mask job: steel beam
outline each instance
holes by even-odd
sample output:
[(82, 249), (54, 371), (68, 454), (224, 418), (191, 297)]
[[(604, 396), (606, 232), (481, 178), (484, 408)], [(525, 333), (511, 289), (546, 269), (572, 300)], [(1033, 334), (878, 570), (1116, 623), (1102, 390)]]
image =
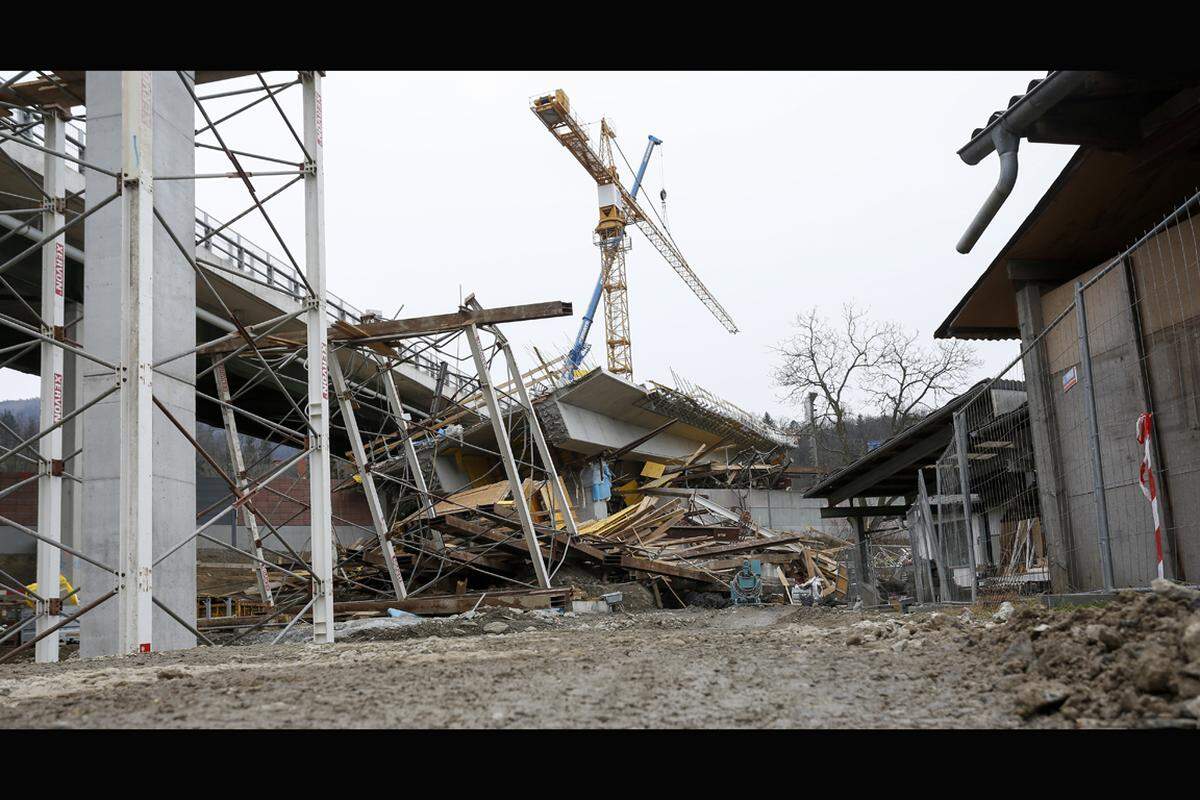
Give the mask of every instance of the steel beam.
[[(430, 520), (434, 515), (434, 503), (429, 493), (428, 485), (413, 442), (409, 425), (410, 417), (404, 410), (395, 383), (394, 371), (381, 365), (381, 370), (387, 401), (391, 411), (401, 429), (405, 456), (413, 482), (420, 496), (419, 500), (422, 508), (422, 516)], [(435, 529), (430, 528), (434, 546), (439, 551), (445, 549), (444, 540), (440, 532)], [(439, 382), (444, 380), (445, 370), (439, 370)], [(433, 403), (437, 402), (441, 395), (440, 390), (435, 393)]]
[(353, 457), (362, 485), (386, 569), (392, 582), (396, 598), (401, 601), (407, 597), (407, 590), (396, 557), (393, 545), (389, 537), (389, 529), (359, 430), (351, 396), (339, 362), (335, 354), (330, 360), (330, 371), (336, 396), (350, 443)]
[[(229, 388), (227, 372), (223, 362), (214, 359), (214, 377), (217, 387), (218, 395), (224, 404), (220, 407), (229, 455), (238, 491), (245, 495), (250, 487), (235, 416), (231, 406), (231, 396)], [(257, 559), (255, 573), (260, 596), (268, 605), (275, 606), (270, 586), (270, 580), (263, 562), (265, 558), (263, 551), (256, 517), (248, 503), (242, 506), (244, 521), (251, 538), (252, 549)]]
[(465, 332), (476, 366), (480, 388), (486, 403), (497, 443), (497, 448), (512, 490), (513, 500), (524, 535), (538, 584), (543, 588), (552, 588), (537, 539), (530, 512), (512, 450), (508, 431), (492, 385), (488, 363), (484, 355), (477, 328), (473, 323), (465, 327)]
[(153, 357), (153, 77), (150, 71), (130, 70), (121, 73), (122, 133), (122, 241), (121, 266), (122, 296), (121, 323), (122, 344), (120, 398), (121, 431), (119, 528), (121, 537), (120, 546), (119, 622), (118, 653), (149, 652), (152, 647), (152, 559)]
[(976, 602), (978, 594), (978, 575), (976, 551), (976, 540), (973, 521), (972, 495), (970, 481), (965, 408), (954, 414), (954, 424), (957, 459), (968, 555), (972, 578), (971, 591), (971, 601)]
[[(579, 534), (574, 517), (557, 472), (548, 446), (522, 377), (507, 339), (498, 334), (507, 364), (511, 381), (515, 386), (520, 404), (526, 415), (529, 429), (534, 439), (545, 472), (550, 485), (552, 497), (561, 510), (565, 527), (571, 537), (576, 540)], [(555, 528), (554, 510), (550, 509), (549, 525)]]

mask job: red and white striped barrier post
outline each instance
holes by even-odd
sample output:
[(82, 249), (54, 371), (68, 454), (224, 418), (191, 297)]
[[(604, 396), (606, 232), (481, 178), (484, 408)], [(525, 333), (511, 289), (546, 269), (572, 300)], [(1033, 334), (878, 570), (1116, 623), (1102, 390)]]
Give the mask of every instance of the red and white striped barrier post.
[(1154, 529), (1157, 560), (1157, 573), (1159, 578), (1164, 578), (1162, 537), (1157, 488), (1152, 466), (1150, 437), (1152, 429), (1152, 414), (1144, 411), (1137, 420), (1137, 441), (1144, 446), (1144, 453), (1139, 470), (1139, 482), (1142, 491), (1151, 504), (1155, 531)]

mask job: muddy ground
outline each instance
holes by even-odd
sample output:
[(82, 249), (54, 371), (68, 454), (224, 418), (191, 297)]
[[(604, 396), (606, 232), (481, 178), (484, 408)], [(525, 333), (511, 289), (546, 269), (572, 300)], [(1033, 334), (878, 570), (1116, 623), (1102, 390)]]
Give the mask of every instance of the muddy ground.
[(40, 665), (29, 663), (0, 666), (0, 727), (758, 727), (771, 728), (1196, 726), (1200, 710), (1200, 654), (1200, 595), (1163, 593), (1125, 596), (1109, 607), (1051, 611), (1019, 606), (995, 616), (957, 609), (903, 615), (778, 606), (575, 616), (493, 609), (475, 615), (408, 624), (362, 619), (343, 628), (338, 645), (259, 644)]

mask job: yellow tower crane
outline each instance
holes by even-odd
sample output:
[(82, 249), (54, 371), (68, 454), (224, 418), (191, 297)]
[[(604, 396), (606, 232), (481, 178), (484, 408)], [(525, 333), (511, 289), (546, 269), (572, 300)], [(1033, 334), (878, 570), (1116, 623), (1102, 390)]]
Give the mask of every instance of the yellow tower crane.
[[(706, 307), (731, 334), (739, 331), (730, 316), (693, 271), (668, 233), (660, 229), (637, 202), (636, 197), (622, 185), (613, 158), (612, 147), (615, 134), (606, 120), (601, 119), (599, 150), (593, 149), (584, 126), (570, 112), (569, 100), (562, 89), (533, 98), (531, 109), (541, 122), (576, 159), (597, 183), (599, 198), (599, 222), (594, 231), (594, 242), (600, 247), (602, 259), (600, 280), (575, 345), (568, 357), (568, 377), (579, 364), (586, 350), (586, 338), (601, 289), (605, 302), (605, 325), (609, 372), (631, 379), (633, 374), (625, 261), (625, 254), (631, 247), (624, 228), (632, 221)], [(637, 181), (645, 168), (645, 159)]]

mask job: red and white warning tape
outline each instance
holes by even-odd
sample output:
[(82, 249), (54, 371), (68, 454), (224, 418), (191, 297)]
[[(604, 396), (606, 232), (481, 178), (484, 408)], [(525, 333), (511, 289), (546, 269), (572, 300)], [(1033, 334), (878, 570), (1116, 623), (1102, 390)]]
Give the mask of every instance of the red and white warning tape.
[(1152, 429), (1152, 413), (1146, 412), (1140, 415), (1137, 421), (1137, 441), (1144, 446), (1144, 453), (1139, 472), (1139, 483), (1143, 493), (1151, 503), (1155, 532), (1155, 540), (1157, 560), (1157, 573), (1159, 578), (1164, 578), (1162, 538), (1157, 487), (1152, 467), (1150, 437)]

